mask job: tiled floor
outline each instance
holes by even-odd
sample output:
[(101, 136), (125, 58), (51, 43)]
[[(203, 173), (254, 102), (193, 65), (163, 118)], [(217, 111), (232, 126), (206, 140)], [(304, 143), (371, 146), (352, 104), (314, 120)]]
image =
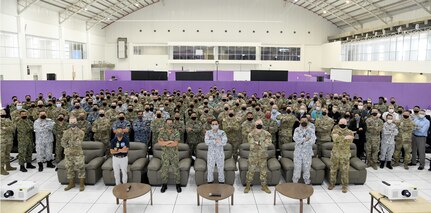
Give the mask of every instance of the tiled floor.
[[(414, 184), (419, 188), (421, 196), (431, 201), (431, 172), (424, 170), (419, 172), (415, 166), (408, 171), (396, 166), (395, 170), (382, 169), (376, 170), (368, 169), (367, 182), (363, 185), (349, 185), (349, 192), (345, 194), (341, 192), (341, 186), (336, 186), (334, 191), (328, 191), (326, 182), (320, 186), (313, 186), (315, 191), (311, 198), (311, 205), (304, 205), (304, 213), (338, 213), (365, 213), (370, 211), (370, 200), (369, 191), (376, 189), (382, 180), (404, 180)], [(111, 186), (104, 186), (102, 179), (95, 186), (86, 186), (85, 192), (79, 192), (78, 187), (66, 192), (63, 190), (64, 186), (58, 183), (57, 176), (54, 169), (46, 169), (41, 173), (34, 169), (26, 173), (14, 171), (8, 176), (1, 176), (1, 185), (14, 180), (31, 180), (37, 182), (41, 190), (51, 191), (50, 204), (50, 212), (69, 212), (73, 213), (90, 212), (98, 213), (105, 212), (122, 212), (122, 205), (116, 205)], [(177, 194), (174, 186), (170, 186), (165, 194), (160, 193), (160, 187), (153, 187), (153, 206), (149, 205), (149, 194), (129, 201), (126, 209), (131, 213), (137, 212), (142, 213), (159, 212), (157, 213), (185, 212), (189, 213), (214, 212), (214, 203), (201, 198), (201, 206), (196, 205), (196, 188), (193, 169), (191, 170), (188, 187), (183, 188), (183, 193)], [(261, 191), (259, 186), (254, 186), (250, 194), (244, 194), (238, 175), (234, 186), (236, 191), (233, 206), (229, 205), (228, 200), (220, 201), (219, 212), (233, 213), (237, 212), (256, 213), (268, 213), (299, 212), (299, 201), (287, 198), (277, 193), (277, 206), (272, 205), (274, 194), (267, 194)], [(274, 192), (274, 187), (270, 187), (271, 191)], [(14, 162), (12, 166), (18, 166)], [(427, 160), (426, 169), (429, 165)]]

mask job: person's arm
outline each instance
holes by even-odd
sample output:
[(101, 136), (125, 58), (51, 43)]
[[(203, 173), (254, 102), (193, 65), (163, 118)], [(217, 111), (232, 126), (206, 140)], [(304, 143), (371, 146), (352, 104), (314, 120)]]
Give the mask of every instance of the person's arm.
[(210, 139), (210, 135), (208, 131), (207, 131), (205, 135), (205, 144), (209, 145), (215, 143), (215, 140), (214, 139)]
[(390, 135), (392, 132), (392, 130), (389, 125), (385, 124), (384, 124), (382, 129), (382, 133), (386, 135)]
[(129, 141), (127, 140), (125, 140), (125, 146), (120, 149), (119, 152), (124, 153), (128, 153), (129, 149)]
[(222, 146), (226, 145), (228, 140), (226, 133), (223, 131), (221, 135), (222, 136), (221, 139), (221, 143), (218, 145)]
[(66, 130), (63, 135), (61, 142), (61, 146), (66, 149), (67, 147), (68, 149), (68, 141), (70, 141), (70, 134), (68, 134), (68, 130)]
[(310, 145), (315, 144), (316, 138), (316, 136), (314, 132), (312, 131), (311, 130), (310, 138), (306, 141), (304, 142), (307, 144), (312, 144)]
[[(295, 129), (293, 136), (293, 140), (297, 143), (303, 143), (304, 141), (303, 135), (300, 135), (299, 131), (297, 130), (299, 129)], [(299, 128), (298, 126), (297, 128)]]
[(113, 138), (110, 143), (111, 143), (111, 146), (110, 153), (114, 155), (114, 154), (118, 154), (119, 152), (117, 148), (116, 147), (116, 143), (118, 142), (114, 136), (114, 140)]
[(38, 120), (36, 120), (33, 125), (34, 132), (41, 132), (42, 130), (42, 126), (41, 128), (40, 121)]

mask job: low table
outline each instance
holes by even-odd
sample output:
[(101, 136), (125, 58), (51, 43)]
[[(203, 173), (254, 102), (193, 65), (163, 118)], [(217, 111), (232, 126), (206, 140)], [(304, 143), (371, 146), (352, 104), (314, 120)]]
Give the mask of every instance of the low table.
[[(378, 192), (370, 192), (371, 200), (371, 207), (370, 211), (371, 213), (375, 210), (380, 213), (382, 213), (384, 208), (387, 212), (395, 213), (430, 213), (431, 211), (431, 203), (421, 197), (419, 197), (415, 200), (396, 200), (392, 201), (388, 199), (384, 196)], [(378, 210), (380, 209), (376, 208), (379, 206), (383, 208), (383, 209)], [(374, 200), (376, 200), (376, 202), (374, 205)]]
[[(201, 196), (206, 199), (215, 201), (215, 207), (216, 213), (218, 213), (218, 201), (231, 197), (231, 205), (233, 205), (234, 199), (234, 195), (233, 197), (234, 191), (234, 187), (230, 185), (226, 184), (206, 184), (199, 186), (197, 189), (197, 203), (198, 207), (200, 204), (200, 196)], [(214, 194), (219, 195), (221, 196), (213, 196)]]
[(313, 187), (312, 186), (300, 183), (282, 183), (284, 184), (280, 184), (275, 187), (274, 196), (274, 205), (276, 205), (276, 196), (277, 192), (287, 197), (294, 199), (299, 199), (300, 201), (300, 213), (303, 213), (303, 199), (307, 199), (307, 204), (310, 204), (310, 198), (314, 191)]
[(147, 184), (139, 183), (125, 183), (127, 184), (122, 184), (118, 185), (113, 188), (113, 193), (116, 198), (116, 204), (119, 204), (119, 199), (123, 199), (123, 212), (125, 213), (127, 212), (126, 207), (126, 203), (128, 199), (132, 199), (135, 198), (142, 196), (150, 192), (150, 201), (151, 205), (153, 205), (152, 194), (151, 186)]
[[(47, 191), (40, 191), (40, 192), (25, 201), (7, 200), (2, 200), (0, 203), (0, 212), (30, 212), (40, 205), (43, 207), (39, 212), (41, 212), (46, 209), (48, 213), (50, 212), (49, 207), (49, 196), (51, 193)], [(46, 200), (46, 204), (43, 204), (43, 200)]]

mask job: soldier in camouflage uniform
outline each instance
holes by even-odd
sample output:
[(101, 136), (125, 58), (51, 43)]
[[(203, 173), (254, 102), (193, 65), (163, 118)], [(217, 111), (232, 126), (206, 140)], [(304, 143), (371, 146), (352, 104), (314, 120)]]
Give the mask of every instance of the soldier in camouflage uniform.
[(134, 111), (133, 107), (134, 106), (130, 104), (129, 106), (128, 104), (128, 107), (126, 115), (125, 114), (126, 120), (128, 120), (131, 124), (137, 117), (137, 113)]
[(180, 135), (180, 143), (185, 143), (184, 139), (185, 127), (184, 121), (181, 120), (181, 114), (178, 112), (176, 112), (174, 116), (173, 124), (174, 128), (175, 129), (179, 131)]
[(248, 161), (248, 170), (246, 176), (246, 188), (244, 189), (244, 193), (248, 193), (250, 190), (250, 186), (254, 176), (256, 168), (258, 166), (260, 173), (261, 189), (267, 193), (271, 193), (266, 183), (267, 179), (267, 147), (272, 143), (271, 140), (272, 136), (269, 132), (263, 129), (262, 119), (261, 121), (260, 119), (255, 122), (255, 128), (248, 135), (248, 142), (250, 145), (250, 149)]
[(311, 184), (310, 175), (310, 169), (312, 160), (313, 152), (313, 145), (316, 141), (316, 137), (314, 129), (308, 124), (308, 120), (306, 116), (301, 119), (301, 126), (296, 128), (294, 132), (293, 139), (295, 141), (294, 160), (294, 170), (292, 180), (294, 183), (298, 183), (298, 181), (301, 176), (301, 171), (302, 171), (305, 184)]
[(53, 140), (54, 142), (53, 130), (55, 122), (49, 118), (47, 118), (47, 112), (41, 111), (38, 119), (34, 123), (34, 130), (36, 138), (36, 157), (38, 164), (39, 168), (39, 172), (43, 171), (43, 163), (47, 161), (47, 167), (50, 168), (56, 168), (52, 163), (53, 159), (54, 159), (52, 154), (53, 150)]
[(151, 126), (152, 136), (152, 148), (158, 141), (159, 136), (158, 135), (159, 133), (163, 128), (165, 124), (165, 120), (162, 117), (161, 111), (156, 111), (156, 117), (151, 123), (150, 128)]
[(350, 150), (350, 145), (353, 141), (354, 137), (354, 133), (347, 128), (347, 120), (343, 118), (344, 119), (340, 119), (338, 126), (335, 126), (332, 132), (333, 143), (333, 147), (330, 160), (331, 162), (330, 175), (330, 179), (329, 183), (328, 190), (332, 190), (334, 188), (336, 181), (338, 168), (340, 170), (342, 187), (342, 192), (346, 193), (348, 189), (349, 179), (349, 170), (351, 153)]
[(252, 112), (248, 112), (246, 116), (247, 121), (246, 119), (241, 125), (242, 141), (242, 143), (248, 143), (248, 135), (254, 128), (255, 130), (255, 122), (253, 122), (254, 118), (253, 114)]
[(80, 114), (79, 112), (79, 117), (77, 118), (78, 122), (78, 127), (85, 132), (84, 141), (90, 141), (91, 137), (91, 124), (90, 122), (86, 120), (86, 114), (85, 112), (81, 112)]
[(102, 142), (105, 146), (105, 152), (109, 157), (110, 153), (110, 144), (111, 124), (110, 119), (105, 116), (105, 111), (103, 110), (99, 110), (98, 115), (98, 117), (94, 122), (92, 126), (92, 130), (94, 133), (94, 140), (97, 141)]
[(281, 114), (276, 117), (276, 119), (280, 121), (279, 136), (279, 147), (286, 143), (291, 143), (292, 141), (293, 126), (298, 119), (292, 114), (292, 110), (291, 107), (287, 107), (286, 112), (288, 113), (284, 114)]
[(228, 138), (228, 142), (232, 145), (233, 155), (234, 160), (237, 161), (238, 157), (239, 147), (241, 143), (241, 128), (240, 121), (241, 119), (239, 117), (235, 116), (233, 109), (229, 110), (229, 114), (228, 117), (224, 118), (223, 122), (224, 124), (223, 129), (225, 132)]
[(63, 135), (64, 131), (68, 128), (68, 124), (65, 120), (65, 118), (66, 114), (59, 114), (57, 119), (55, 122), (54, 126), (53, 131), (55, 138), (56, 142), (55, 153), (55, 161), (57, 164), (62, 160), (64, 159), (64, 150), (61, 144), (61, 142)]
[(319, 155), (321, 155), (321, 148), (320, 148), (322, 144), (327, 142), (331, 142), (331, 132), (334, 125), (334, 120), (327, 115), (327, 110), (323, 108), (322, 112), (322, 116), (321, 118), (317, 118), (315, 122), (316, 134), (317, 139), (316, 142), (318, 150)]
[(161, 173), (162, 183), (161, 192), (163, 193), (167, 190), (168, 177), (170, 166), (173, 170), (173, 173), (175, 177), (176, 188), (178, 193), (181, 193), (180, 179), (179, 160), (179, 156), (178, 145), (180, 138), (179, 132), (173, 128), (172, 119), (168, 118), (166, 122), (165, 128), (162, 129), (158, 135), (158, 143), (162, 148), (161, 160), (162, 162)]
[(400, 156), (402, 147), (404, 150), (404, 169), (408, 170), (409, 169), (408, 164), (410, 164), (411, 160), (412, 138), (412, 134), (415, 126), (414, 122), (410, 119), (410, 111), (406, 110), (407, 111), (404, 111), (398, 125), (399, 131), (398, 137), (396, 141), (395, 147), (394, 158), (394, 166), (398, 166), (399, 164)]
[(80, 102), (79, 104), (78, 102), (74, 104), (74, 108), (73, 109), (70, 113), (69, 117), (73, 117), (78, 118), (81, 113), (85, 113), (84, 114), (86, 113), (84, 109), (83, 110), (80, 104)]
[(88, 113), (87, 120), (88, 122), (89, 120), (90, 124), (93, 124), (94, 122), (98, 117), (99, 113), (98, 110), (99, 112), (97, 105), (95, 105), (91, 108), (91, 112)]
[(265, 118), (261, 121), (263, 122), (264, 130), (268, 131), (272, 136), (272, 142), (276, 147), (276, 142), (277, 142), (276, 138), (276, 134), (278, 130), (278, 126), (276, 121), (272, 119), (271, 118), (271, 109), (273, 108), (269, 108), (265, 113)]
[(202, 138), (202, 124), (198, 119), (197, 121), (197, 116), (195, 112), (194, 111), (191, 115), (191, 120), (189, 120), (186, 124), (187, 140), (187, 144), (189, 144), (190, 148), (190, 156), (195, 155), (196, 149), (197, 144), (200, 143), (204, 142)]
[(377, 170), (378, 154), (380, 146), (380, 134), (382, 130), (383, 126), (383, 121), (377, 116), (378, 114), (377, 109), (373, 109), (371, 114), (372, 116), (367, 119), (366, 122), (367, 127), (366, 134), (366, 143), (367, 165), (373, 167), (374, 170)]
[(65, 165), (67, 173), (67, 178), (69, 182), (68, 186), (63, 190), (67, 191), (75, 187), (75, 171), (78, 171), (78, 177), (80, 181), (80, 191), (83, 191), (85, 187), (84, 185), (85, 177), (85, 167), (84, 154), (82, 148), (82, 143), (84, 139), (85, 132), (78, 127), (76, 118), (71, 117), (69, 121), (71, 127), (65, 131), (62, 139), (61, 144), (64, 148), (65, 160)]
[(137, 114), (137, 118), (133, 120), (132, 127), (133, 127), (134, 135), (134, 141), (137, 142), (142, 142), (146, 144), (148, 147), (149, 140), (150, 142), (151, 126), (151, 121), (143, 119), (143, 113), (142, 111), (138, 111)]
[(1, 175), (9, 175), (8, 171), (16, 170), (16, 168), (10, 166), (10, 153), (12, 148), (13, 142), (13, 136), (15, 128), (14, 124), (13, 123), (10, 119), (6, 118), (6, 111), (2, 109), (0, 113), (1, 114), (0, 125), (0, 147)]
[(68, 118), (68, 114), (69, 114), (67, 110), (62, 107), (62, 105), (61, 101), (57, 101), (56, 104), (56, 108), (54, 108), (52, 114), (53, 112), (53, 119), (57, 119), (61, 113), (62, 115), (63, 113), (63, 117), (67, 122)]
[[(33, 145), (33, 122), (27, 118), (27, 111), (23, 110), (20, 112), (21, 118), (17, 119), (16, 124), (17, 132), (18, 132), (17, 136), (18, 140), (18, 158), (21, 172), (27, 172), (27, 168), (33, 169), (35, 168), (31, 163), (32, 159)], [(26, 168), (24, 167), (24, 163), (27, 163)]]

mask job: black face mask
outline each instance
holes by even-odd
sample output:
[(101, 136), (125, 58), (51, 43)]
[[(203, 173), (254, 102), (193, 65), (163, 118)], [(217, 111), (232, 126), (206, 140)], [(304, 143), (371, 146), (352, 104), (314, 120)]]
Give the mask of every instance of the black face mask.
[(196, 120), (196, 117), (191, 117), (192, 120)]
[(210, 111), (206, 110), (203, 112), (207, 113)]
[(107, 105), (107, 103), (103, 103), (102, 105), (106, 107)]
[(6, 115), (1, 115), (1, 118), (6, 118)]
[(246, 110), (246, 107), (243, 107), (240, 109), (245, 110)]
[(128, 112), (132, 112), (134, 110), (132, 109), (128, 109)]
[(94, 103), (92, 102), (88, 102), (88, 105), (92, 105)]
[(75, 109), (79, 109), (81, 107), (79, 106), (75, 106)]
[(254, 108), (256, 105), (257, 104), (252, 104), (250, 105)]
[(49, 104), (46, 106), (51, 107), (52, 107), (52, 104)]
[(372, 116), (377, 116), (379, 114), (377, 113), (371, 113)]
[(247, 118), (248, 121), (252, 121), (254, 119), (252, 118)]
[(58, 121), (63, 121), (64, 119), (65, 118), (62, 117), (58, 118)]
[(303, 101), (298, 101), (299, 104), (303, 103), (301, 102)]
[(153, 111), (155, 109), (152, 107), (150, 107), (150, 111)]
[(319, 99), (316, 97), (312, 99), (314, 100), (313, 101), (315, 102)]
[(292, 111), (289, 109), (285, 111), (288, 113), (289, 115)]
[(104, 117), (104, 114), (99, 114), (99, 117)]
[(175, 117), (175, 120), (180, 120), (180, 118), (179, 117)]
[(35, 105), (31, 105), (31, 108), (35, 108)]
[(322, 112), (322, 115), (325, 116), (328, 114), (326, 112)]
[(394, 104), (395, 104), (395, 101), (392, 101), (389, 103)]
[(123, 121), (125, 118), (123, 117), (119, 117), (119, 120)]
[(260, 108), (256, 108), (256, 111), (260, 111)]
[(350, 117), (350, 115), (345, 115), (344, 118), (349, 119)]
[(227, 111), (228, 111), (229, 108), (225, 107), (224, 110)]
[(115, 109), (117, 107), (115, 106), (111, 106), (112, 109)]
[(257, 129), (262, 129), (263, 127), (263, 125), (261, 124), (259, 124), (257, 125), (256, 126)]
[(122, 104), (118, 104), (119, 107), (122, 107)]
[(94, 113), (95, 112), (99, 110), (97, 108), (93, 108)]
[(405, 115), (402, 116), (406, 119), (407, 119), (411, 116)]
[(42, 108), (44, 106), (42, 105), (38, 105), (39, 108)]
[(345, 127), (346, 129), (346, 125), (344, 124), (339, 124), (339, 127), (344, 129)]
[(205, 105), (209, 104), (207, 103), (209, 102), (204, 102)]
[(190, 108), (194, 108), (194, 105), (190, 105)]
[(27, 116), (23, 116), (20, 118), (24, 119), (27, 119)]
[(239, 103), (234, 104), (238, 107), (239, 105)]
[(157, 114), (156, 116), (157, 118), (161, 118), (161, 114)]
[(368, 110), (371, 110), (371, 107), (367, 107)]
[(145, 110), (147, 113), (150, 109), (149, 108), (145, 108)]
[(139, 101), (135, 100), (134, 99), (134, 103), (137, 103)]
[(230, 112), (229, 117), (233, 117), (235, 115), (231, 113)]
[(306, 122), (301, 122), (301, 126), (304, 127), (305, 127), (309, 124)]
[(403, 111), (401, 110), (397, 112), (399, 113), (397, 114), (402, 114)]
[(414, 113), (417, 114), (420, 112), (417, 110), (415, 110)]
[(270, 105), (274, 105), (274, 102), (270, 102)]

